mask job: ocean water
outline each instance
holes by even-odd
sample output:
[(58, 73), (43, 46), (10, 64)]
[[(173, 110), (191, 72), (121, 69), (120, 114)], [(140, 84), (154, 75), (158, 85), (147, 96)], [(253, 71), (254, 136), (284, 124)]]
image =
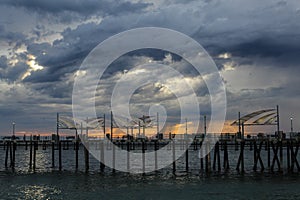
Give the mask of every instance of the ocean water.
[(182, 176), (165, 175), (159, 174), (153, 175), (143, 175), (107, 174), (104, 175), (91, 173), (57, 172), (23, 174), (19, 174), (4, 172), (0, 172), (0, 198), (3, 199), (274, 199), (300, 199), (300, 181), (298, 176), (268, 176), (256, 175), (246, 176), (224, 175), (211, 175), (208, 177), (192, 176), (188, 175)]
[[(75, 154), (73, 150), (65, 150), (62, 152), (63, 158), (63, 170), (59, 172), (57, 166), (51, 169), (51, 153), (50, 149), (37, 151), (37, 167), (35, 171), (29, 170), (28, 166), (29, 156), (29, 150), (25, 151), (23, 147), (19, 147), (16, 152), (16, 166), (14, 172), (9, 168), (4, 168), (4, 161), (5, 151), (0, 149), (0, 199), (270, 199), (274, 200), (281, 199), (300, 199), (300, 178), (298, 173), (271, 173), (266, 169), (264, 173), (258, 172), (253, 172), (253, 152), (249, 151), (245, 151), (245, 174), (239, 174), (235, 169), (239, 151), (229, 150), (230, 164), (231, 169), (227, 172), (212, 172), (208, 174), (199, 171), (199, 165), (198, 151), (189, 150), (190, 160), (190, 170), (187, 174), (185, 171), (185, 159), (183, 157), (176, 161), (177, 170), (176, 175), (172, 174), (172, 166), (144, 175), (136, 175), (119, 172), (113, 173), (112, 170), (106, 167), (104, 173), (100, 173), (100, 165), (98, 161), (91, 156), (90, 163), (90, 170), (86, 173), (84, 169), (83, 154), (83, 150), (80, 148), (79, 157), (79, 169), (75, 172)], [(266, 152), (262, 150), (262, 157), (265, 162)], [(56, 164), (58, 163), (58, 159), (56, 155)]]

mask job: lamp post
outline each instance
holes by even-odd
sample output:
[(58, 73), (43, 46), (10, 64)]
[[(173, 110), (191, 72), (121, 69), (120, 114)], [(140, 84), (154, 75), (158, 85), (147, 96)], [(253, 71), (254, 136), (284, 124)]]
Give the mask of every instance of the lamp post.
[(291, 129), (291, 133), (293, 133), (293, 117), (290, 117)]
[(12, 123), (13, 127), (13, 136), (15, 136), (15, 122)]

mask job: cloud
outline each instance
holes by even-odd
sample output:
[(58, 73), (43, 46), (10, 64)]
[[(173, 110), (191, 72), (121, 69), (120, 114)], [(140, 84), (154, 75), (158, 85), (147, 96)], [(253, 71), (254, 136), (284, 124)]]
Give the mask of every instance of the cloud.
[[(213, 58), (221, 72), (228, 88), (229, 110), (228, 117), (233, 118), (239, 108), (249, 110), (260, 107), (267, 107), (270, 103), (290, 103), (294, 108), (286, 109), (286, 113), (298, 108), (294, 100), (300, 92), (295, 85), (299, 85), (298, 77), (299, 69), (300, 38), (298, 34), (300, 29), (299, 18), (299, 1), (246, 1), (230, 0), (192, 1), (184, 2), (175, 0), (159, 1), (153, 3), (114, 1), (60, 1), (5, 1), (1, 6), (1, 15), (6, 17), (1, 19), (0, 32), (0, 42), (9, 44), (5, 53), (1, 53), (0, 62), (0, 73), (1, 81), (5, 82), (7, 88), (13, 88), (15, 84), (22, 84), (18, 90), (19, 95), (9, 93), (4, 99), (6, 103), (11, 102), (11, 109), (2, 105), (2, 113), (22, 111), (24, 115), (33, 114), (43, 107), (48, 108), (51, 115), (57, 110), (66, 110), (70, 109), (73, 82), (81, 63), (86, 56), (94, 47), (107, 38), (122, 31), (137, 27), (156, 26), (170, 28), (187, 34), (204, 46)], [(129, 70), (134, 66), (152, 60), (159, 63), (170, 65), (182, 73), (193, 86), (204, 108), (205, 112), (209, 114), (209, 98), (207, 89), (193, 69), (179, 57), (173, 54), (171, 60), (166, 58), (165, 52), (148, 50), (132, 52), (115, 61), (107, 71), (101, 83), (105, 85), (105, 89), (99, 91), (99, 102), (108, 103), (110, 99), (108, 94), (123, 70)], [(159, 88), (149, 85), (135, 94), (137, 98), (143, 99), (142, 104), (146, 102), (168, 100), (173, 99), (172, 95), (158, 95)], [(26, 62), (28, 55), (34, 55), (36, 64), (44, 68), (33, 72), (22, 81), (22, 75), (28, 71), (28, 66)], [(38, 104), (32, 112), (24, 108), (34, 104)], [(15, 102), (13, 98), (21, 98), (26, 104)], [(97, 22), (88, 21), (94, 17)], [(177, 105), (169, 102), (169, 106)], [(26, 94), (31, 92), (34, 96)], [(9, 11), (5, 12), (8, 7)]]
[(141, 2), (133, 3), (129, 1), (119, 1), (95, 0), (88, 0), (83, 2), (78, 0), (73, 1), (69, 0), (59, 1), (61, 0), (47, 1), (40, 1), (36, 0), (32, 1), (24, 1), (20, 0), (14, 1), (4, 0), (1, 4), (5, 5), (23, 8), (31, 12), (35, 12), (43, 16), (49, 15), (53, 19), (58, 18), (61, 22), (65, 22), (67, 23), (71, 22), (75, 19), (85, 19), (89, 18), (94, 15), (106, 16), (109, 15), (120, 15), (133, 12), (137, 12), (141, 11), (145, 9), (152, 4), (148, 3), (143, 3)]
[(17, 48), (25, 41), (26, 37), (25, 35), (19, 32), (15, 32), (7, 30), (4, 25), (1, 25), (0, 23), (0, 40), (3, 41), (4, 41), (10, 45), (14, 45), (14, 48)]

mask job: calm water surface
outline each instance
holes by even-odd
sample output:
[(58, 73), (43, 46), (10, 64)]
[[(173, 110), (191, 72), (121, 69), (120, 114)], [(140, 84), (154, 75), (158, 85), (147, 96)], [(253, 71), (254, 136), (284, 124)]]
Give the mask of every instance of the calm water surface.
[(63, 172), (59, 172), (26, 174), (14, 174), (3, 171), (0, 175), (0, 185), (1, 189), (0, 194), (0, 199), (274, 199), (300, 199), (300, 179), (296, 176), (291, 176), (287, 177), (281, 176), (263, 176), (259, 175), (245, 176), (232, 176), (212, 175), (209, 177), (200, 177), (184, 175), (185, 176), (161, 175), (148, 175), (144, 176), (140, 175), (108, 174), (107, 175)]
[[(231, 170), (227, 173), (212, 173), (209, 175), (199, 173), (199, 159), (196, 152), (190, 151), (190, 171), (188, 174), (184, 172), (184, 158), (179, 159), (176, 164), (177, 168), (177, 176), (172, 175), (172, 170), (170, 166), (158, 172), (144, 175), (131, 175), (119, 172), (114, 174), (109, 168), (105, 168), (105, 173), (101, 174), (99, 168), (99, 162), (91, 157), (90, 164), (90, 172), (85, 174), (84, 169), (83, 154), (80, 150), (80, 155), (79, 170), (75, 172), (74, 151), (70, 150), (63, 151), (63, 171), (59, 172), (57, 168), (51, 169), (51, 158), (50, 149), (37, 151), (37, 169), (34, 173), (28, 169), (29, 152), (18, 148), (16, 152), (16, 168), (14, 172), (10, 169), (4, 169), (4, 151), (0, 150), (0, 199), (270, 199), (274, 200), (281, 199), (300, 199), (300, 181), (299, 174), (282, 174), (265, 172), (264, 174), (252, 172), (252, 165), (253, 161), (250, 153), (245, 155), (246, 175), (239, 174), (234, 170), (238, 153), (233, 150), (230, 154)], [(262, 158), (266, 154), (262, 152)]]

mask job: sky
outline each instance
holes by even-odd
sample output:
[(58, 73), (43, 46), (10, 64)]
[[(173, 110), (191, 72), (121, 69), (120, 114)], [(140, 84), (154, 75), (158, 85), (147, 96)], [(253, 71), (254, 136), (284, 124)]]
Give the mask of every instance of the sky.
[[(150, 27), (168, 28), (186, 34), (203, 46), (214, 61), (225, 84), (227, 106), (225, 131), (236, 131), (236, 129), (227, 125), (236, 119), (239, 111), (244, 115), (260, 109), (275, 108), (279, 104), (280, 112), (280, 124), (283, 131), (290, 131), (290, 117), (293, 117), (294, 131), (300, 131), (300, 107), (299, 102), (300, 86), (300, 2), (296, 0), (285, 1), (281, 0), (254, 1), (230, 0), (195, 0), (181, 1), (175, 0), (135, 1), (79, 0), (28, 1), (18, 0), (0, 0), (0, 131), (0, 135), (7, 135), (12, 133), (12, 122), (16, 123), (17, 134), (44, 133), (52, 133), (56, 131), (56, 112), (68, 115), (72, 114), (72, 95), (74, 80), (84, 72), (79, 69), (86, 56), (101, 42), (118, 33), (135, 28)], [(99, 115), (109, 112), (111, 92), (124, 70), (133, 73), (137, 66), (152, 62), (167, 65), (181, 72), (196, 93), (202, 115), (210, 115), (210, 101), (208, 91), (203, 78), (195, 72), (188, 62), (171, 52), (147, 49), (128, 53), (115, 60), (105, 72), (100, 84), (96, 103)], [(147, 114), (151, 104), (162, 103), (170, 117), (168, 121), (179, 124), (171, 118), (178, 115), (179, 106), (173, 93), (163, 89), (159, 82), (139, 87), (132, 96), (130, 109), (133, 115)], [(162, 79), (166, 78), (157, 69), (152, 71)], [(267, 131), (274, 131), (276, 127), (270, 127)], [(256, 131), (263, 131), (260, 126)], [(182, 87), (176, 89), (183, 91)]]

